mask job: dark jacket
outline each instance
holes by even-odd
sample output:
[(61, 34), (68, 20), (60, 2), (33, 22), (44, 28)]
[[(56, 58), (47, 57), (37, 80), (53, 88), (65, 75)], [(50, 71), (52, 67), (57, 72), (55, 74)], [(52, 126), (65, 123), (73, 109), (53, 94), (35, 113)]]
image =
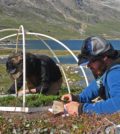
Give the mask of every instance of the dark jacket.
[[(58, 81), (58, 80), (63, 77), (62, 76), (61, 72), (59, 68), (53, 60), (49, 57), (45, 55), (36, 55), (29, 53), (27, 53), (26, 56), (26, 77), (28, 89), (37, 88), (37, 92), (40, 92), (41, 88), (41, 87), (46, 89), (42, 91), (45, 92), (43, 91), (47, 92), (49, 89), (49, 85), (50, 83)], [(23, 75), (22, 75), (18, 78), (17, 83), (18, 90), (22, 87), (23, 83)], [(10, 93), (15, 93), (15, 85), (13, 84), (8, 91)]]

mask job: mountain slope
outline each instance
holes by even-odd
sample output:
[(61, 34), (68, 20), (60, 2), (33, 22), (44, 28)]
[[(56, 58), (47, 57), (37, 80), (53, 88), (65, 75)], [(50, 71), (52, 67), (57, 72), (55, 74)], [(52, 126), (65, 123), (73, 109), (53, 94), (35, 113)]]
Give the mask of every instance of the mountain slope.
[(90, 35), (95, 33), (95, 34), (108, 36), (113, 37), (119, 37), (120, 35), (120, 1), (118, 0), (96, 0), (43, 0), (11, 0), (0, 0), (0, 28), (9, 27), (17, 27), (21, 24), (23, 24), (27, 30), (44, 33), (58, 38), (78, 38)]

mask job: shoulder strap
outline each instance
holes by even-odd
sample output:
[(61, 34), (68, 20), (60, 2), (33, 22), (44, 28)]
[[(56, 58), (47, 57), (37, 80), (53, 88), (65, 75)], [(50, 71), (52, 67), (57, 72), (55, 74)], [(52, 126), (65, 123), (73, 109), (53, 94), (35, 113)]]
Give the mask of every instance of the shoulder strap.
[[(107, 75), (109, 72), (110, 71), (113, 69), (120, 67), (120, 58), (119, 58), (115, 60), (107, 69), (105, 76), (105, 82), (107, 79)], [(99, 81), (98, 79), (99, 83), (99, 94), (101, 98), (106, 99), (105, 86), (104, 88), (102, 77), (101, 77)], [(108, 91), (108, 93), (109, 98), (110, 96)], [(117, 67), (117, 65), (118, 65), (118, 66)], [(115, 66), (115, 67), (114, 68), (114, 66)], [(112, 69), (112, 67), (113, 67), (113, 68)], [(98, 84), (98, 83), (97, 82), (97, 84)]]
[(98, 92), (99, 92), (99, 96), (103, 99), (105, 100), (106, 98), (105, 88), (103, 84), (103, 76), (99, 77), (101, 78), (98, 78), (96, 82), (99, 89)]

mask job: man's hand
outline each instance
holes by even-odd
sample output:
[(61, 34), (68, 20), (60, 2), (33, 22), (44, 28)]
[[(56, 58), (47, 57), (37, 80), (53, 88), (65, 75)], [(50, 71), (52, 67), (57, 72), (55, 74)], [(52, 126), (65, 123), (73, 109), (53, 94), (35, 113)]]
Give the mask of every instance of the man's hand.
[(68, 101), (68, 102), (72, 101), (72, 95), (70, 94), (66, 94), (62, 96), (61, 99), (63, 101)]
[(68, 113), (68, 114), (73, 116), (77, 116), (82, 113), (82, 109), (81, 111), (82, 107), (83, 104), (81, 103), (75, 102), (74, 101), (67, 103), (65, 106), (66, 110)]
[[(19, 90), (21, 91), (18, 91), (18, 95), (23, 95), (23, 90)], [(29, 92), (28, 88), (27, 90), (26, 88), (25, 93), (28, 94)]]
[(79, 97), (79, 95), (67, 94), (66, 94), (62, 96), (61, 99), (62, 101), (67, 102), (73, 101), (78, 102), (80, 102)]
[[(33, 94), (36, 93), (36, 89), (35, 88), (33, 89), (29, 89), (31, 90), (27, 89), (25, 91), (26, 94), (33, 93)], [(23, 95), (23, 90), (19, 90), (21, 91), (18, 91), (18, 95)]]

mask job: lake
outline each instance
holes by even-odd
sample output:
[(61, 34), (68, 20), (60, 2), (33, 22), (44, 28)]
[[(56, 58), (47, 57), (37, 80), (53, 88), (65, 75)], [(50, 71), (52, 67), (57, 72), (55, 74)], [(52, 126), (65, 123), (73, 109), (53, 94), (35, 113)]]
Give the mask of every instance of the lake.
[[(61, 40), (61, 42), (63, 42), (69, 49), (74, 50), (80, 50), (83, 40)], [(26, 43), (26, 48), (31, 49), (47, 49), (47, 48), (43, 43), (42, 41), (38, 40), (27, 40)], [(45, 40), (46, 43), (49, 44), (50, 47), (54, 50), (64, 50), (64, 48), (59, 45), (59, 44), (54, 41), (50, 40)], [(111, 44), (112, 44), (115, 49), (120, 50), (120, 40), (109, 40)]]
[[(47, 49), (47, 48), (42, 41), (38, 40), (26, 40), (26, 48), (29, 49)], [(74, 50), (80, 50), (83, 40), (59, 40), (66, 45), (69, 49)], [(64, 48), (54, 41), (50, 40), (43, 40), (54, 50), (64, 50)], [(112, 45), (115, 49), (120, 50), (120, 40), (109, 40)], [(7, 44), (7, 47), (10, 47), (15, 48), (16, 46), (11, 44), (8, 46)], [(20, 44), (19, 47), (22, 47), (21, 42), (20, 40)]]
[[(42, 41), (38, 40), (26, 40), (26, 49), (31, 49), (35, 50), (36, 49), (48, 49), (44, 44)], [(62, 42), (71, 50), (80, 50), (83, 40), (61, 40), (61, 42)], [(62, 56), (58, 57), (61, 62), (62, 63), (71, 64), (75, 64), (76, 62), (72, 56), (71, 55), (69, 56)], [(54, 41), (50, 40), (45, 40), (45, 42), (52, 48), (50, 49), (57, 50), (65, 50), (62, 46)], [(109, 40), (111, 44), (112, 44), (115, 49), (120, 50), (120, 40)], [(17, 46), (13, 45), (10, 45), (6, 47), (10, 47), (14, 48)], [(22, 48), (22, 46), (23, 45), (19, 45), (20, 48)], [(21, 44), (21, 42), (19, 43)]]

